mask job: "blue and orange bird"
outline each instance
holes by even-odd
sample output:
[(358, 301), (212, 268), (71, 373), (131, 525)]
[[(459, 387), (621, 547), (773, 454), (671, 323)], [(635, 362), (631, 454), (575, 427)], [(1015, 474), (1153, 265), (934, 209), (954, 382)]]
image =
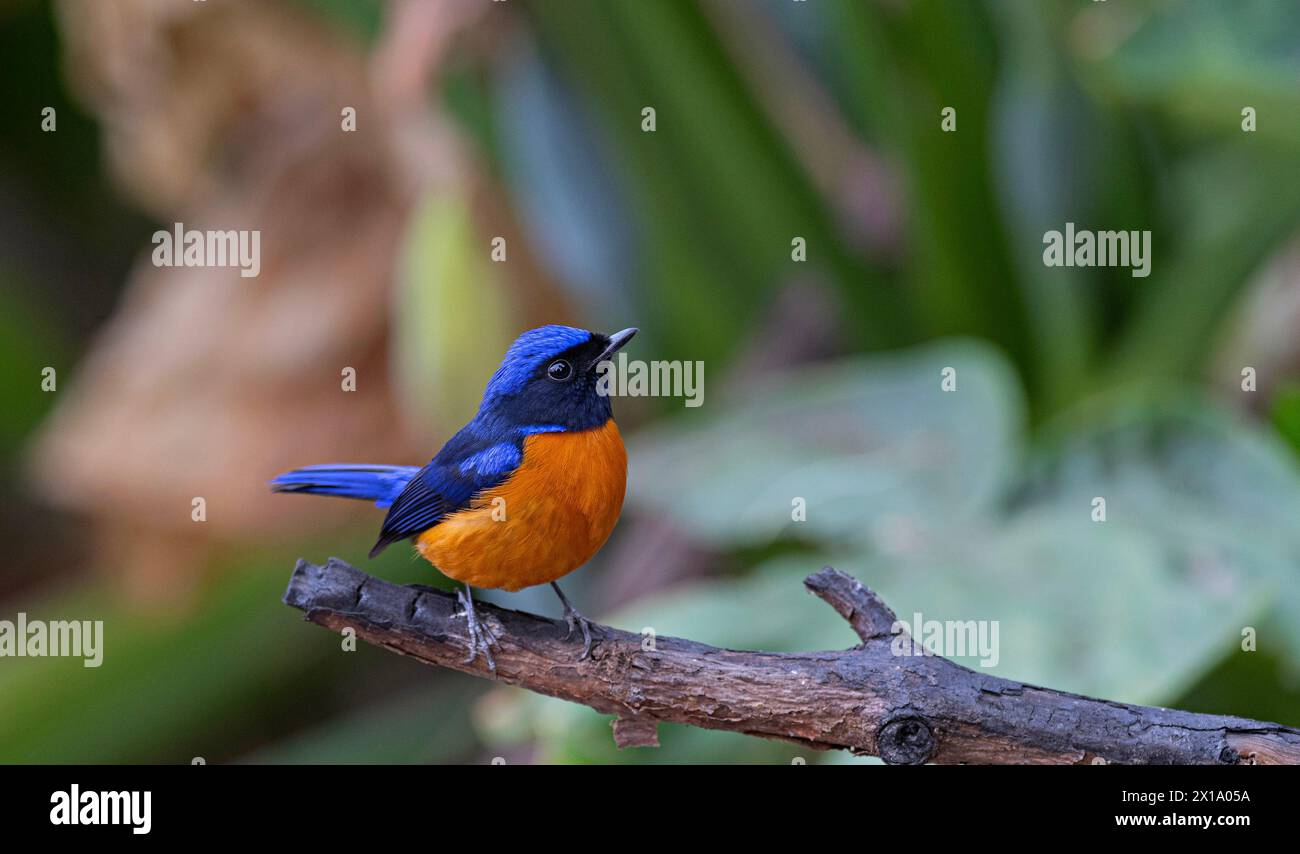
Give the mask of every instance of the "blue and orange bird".
[(497, 643), (490, 630), (475, 616), (472, 587), (515, 590), (549, 582), (562, 602), (569, 637), (579, 627), (585, 644), (580, 659), (590, 656), (592, 640), (589, 622), (575, 610), (555, 581), (586, 563), (603, 545), (619, 518), (625, 493), (627, 457), (608, 396), (597, 389), (597, 366), (627, 344), (638, 330), (632, 327), (608, 336), (566, 326), (548, 325), (520, 334), (487, 384), (478, 413), (424, 467), (341, 464), (308, 466), (279, 475), (271, 483), (272, 491), (307, 493), (370, 500), (388, 510), (370, 558), (402, 539), (411, 539), (418, 553), (445, 575), (465, 586), (456, 594), (467, 619), (470, 641), (469, 664), (482, 652), (490, 670), (496, 671), (491, 649)]

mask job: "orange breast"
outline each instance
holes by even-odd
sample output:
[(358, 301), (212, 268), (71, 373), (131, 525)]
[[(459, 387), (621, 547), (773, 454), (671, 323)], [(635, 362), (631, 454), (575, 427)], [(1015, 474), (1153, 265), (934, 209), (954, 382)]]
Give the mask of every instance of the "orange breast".
[(512, 590), (553, 581), (585, 564), (606, 541), (620, 514), (626, 486), (626, 454), (617, 425), (611, 418), (603, 427), (579, 432), (542, 433), (526, 437), (522, 465), (505, 483), (478, 496), (470, 507), (449, 516), (419, 536), (416, 547), (420, 554), (448, 577), (478, 587)]

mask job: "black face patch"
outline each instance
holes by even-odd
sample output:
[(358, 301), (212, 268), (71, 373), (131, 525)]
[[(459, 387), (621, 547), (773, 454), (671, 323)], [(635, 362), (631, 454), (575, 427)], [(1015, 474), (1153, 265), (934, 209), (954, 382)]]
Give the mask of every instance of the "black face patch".
[[(596, 361), (611, 343), (606, 335), (593, 334), (591, 338), (539, 363), (521, 391), (498, 405), (511, 422), (526, 428), (580, 430), (603, 426), (613, 414), (609, 399), (597, 392)], [(553, 368), (559, 362), (566, 363), (568, 370)], [(556, 370), (565, 376), (560, 380), (552, 373)]]

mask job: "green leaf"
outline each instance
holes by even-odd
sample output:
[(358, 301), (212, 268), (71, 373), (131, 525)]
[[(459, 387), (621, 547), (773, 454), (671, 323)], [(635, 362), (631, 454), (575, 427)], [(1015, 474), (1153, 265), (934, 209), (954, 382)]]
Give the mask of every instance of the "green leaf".
[(384, 7), (380, 0), (295, 0), (296, 4), (345, 31), (365, 44), (370, 45), (378, 40), (383, 25)]
[(1300, 5), (1263, 0), (1235, 0), (1229, 4), (1212, 0), (1190, 0), (1179, 3), (1167, 3), (1099, 64), (1097, 69), (1106, 86), (1121, 96), (1158, 109), (1192, 127), (1241, 134), (1242, 108), (1254, 107), (1257, 113), (1257, 134), (1260, 139), (1293, 147), (1300, 144), (1300, 55), (1295, 48), (1295, 35), (1300, 27)]
[[(790, 535), (815, 542), (860, 541), (863, 529), (885, 536), (904, 536), (917, 519), (955, 520), (988, 507), (1012, 465), (1023, 405), (1011, 368), (995, 350), (973, 342), (950, 342), (881, 357), (854, 359), (777, 378), (754, 390), (747, 400), (724, 400), (709, 408), (712, 418), (687, 415), (661, 429), (640, 433), (631, 444), (629, 501), (668, 515), (693, 536), (722, 549)], [(957, 391), (941, 391), (942, 370), (954, 368)], [(796, 498), (805, 501), (807, 521), (793, 522)]]
[(419, 689), (379, 700), (239, 758), (242, 764), (444, 764), (464, 759), (473, 742), (464, 736), (471, 731), (470, 704), (479, 689), (460, 677), (437, 678), (437, 689)]
[(410, 224), (401, 261), (401, 278), (394, 321), (396, 370), (403, 400), (441, 430), (460, 425), (477, 409), (484, 387), (518, 330), (512, 317), (504, 285), (491, 259), (491, 237), (477, 234), (466, 196), (445, 192), (429, 193), (420, 204)]
[[(1047, 504), (1074, 508), (1100, 495), (1108, 500), (1108, 527), (1119, 525), (1141, 537), (1151, 560), (1170, 574), (1171, 590), (1198, 590), (1201, 600), (1222, 604), (1223, 613), (1207, 617), (1198, 630), (1207, 632), (1212, 625), (1236, 639), (1245, 622), (1232, 622), (1243, 607), (1257, 618), (1279, 616), (1293, 650), (1300, 653), (1300, 534), (1294, 523), (1300, 512), (1300, 470), (1284, 445), (1271, 432), (1263, 431), (1198, 396), (1170, 392), (1162, 397), (1113, 398), (1081, 427), (1062, 432), (1060, 443), (1042, 456), (1021, 488), (1021, 500), (1031, 506)], [(1237, 648), (1219, 646), (1220, 656)]]
[(1300, 455), (1300, 384), (1289, 383), (1282, 386), (1274, 392), (1271, 404), (1271, 419), (1280, 436), (1290, 447), (1295, 454)]
[[(989, 173), (990, 155), (989, 111), (994, 79), (994, 60), (986, 21), (977, 4), (949, 4), (924, 0), (892, 10), (855, 0), (837, 0), (827, 4), (828, 31), (825, 59), (846, 89), (844, 108), (863, 134), (877, 135), (888, 153), (900, 163), (908, 200), (906, 205), (910, 292), (925, 331), (931, 335), (982, 335), (1016, 354), (1025, 352), (1025, 308), (1018, 294), (1001, 221), (989, 213), (997, 208)], [(957, 110), (958, 133), (940, 131), (941, 111), (946, 106)], [(890, 20), (890, 11), (897, 11), (898, 21)]]
[[(1070, 423), (1053, 446), (1041, 453), (1028, 474), (1011, 485), (1015, 498), (1000, 517), (974, 518), (968, 525), (940, 520), (904, 548), (884, 549), (841, 565), (862, 567), (859, 576), (904, 617), (916, 609), (930, 619), (999, 620), (1001, 657), (996, 672), (1007, 677), (1130, 702), (1171, 702), (1227, 655), (1239, 649), (1241, 629), (1281, 615), (1283, 624), (1300, 625), (1294, 594), (1300, 541), (1292, 522), (1300, 512), (1300, 478), (1283, 450), (1269, 437), (1194, 399), (1186, 401), (1123, 403), (1114, 400), (1095, 421)], [(1095, 498), (1105, 498), (1106, 521), (1093, 521)], [(1293, 631), (1284, 642), (1300, 651), (1300, 636)]]
[(19, 277), (6, 268), (0, 268), (0, 280), (5, 286), (0, 289), (0, 389), (5, 401), (6, 417), (0, 420), (0, 456), (7, 457), (14, 452), (39, 420), (54, 404), (58, 394), (42, 390), (43, 371), (47, 366), (56, 369), (56, 389), (62, 389), (72, 376), (72, 364), (69, 358), (69, 348), (56, 327), (18, 296), (21, 292)]
[(1241, 142), (1200, 152), (1183, 160), (1170, 183), (1171, 190), (1162, 202), (1177, 222), (1177, 243), (1153, 240), (1151, 274), (1140, 287), (1137, 305), (1113, 351), (1113, 380), (1197, 375), (1210, 350), (1205, 343), (1212, 340), (1250, 280), (1252, 272), (1293, 233), (1300, 210), (1300, 182), (1293, 180), (1294, 157)]
[[(789, 259), (792, 236), (807, 238), (811, 263), (842, 291), (849, 332), (878, 346), (912, 339), (899, 291), (881, 284), (877, 271), (843, 247), (828, 207), (745, 87), (706, 17), (691, 4), (572, 0), (564, 3), (537, 5), (530, 10), (545, 49), (590, 104), (620, 161), (635, 213), (647, 292), (659, 297), (645, 302), (649, 315), (642, 327), (659, 337), (668, 358), (702, 358), (722, 363), (761, 312), (765, 296), (805, 271)], [(641, 130), (641, 110), (656, 109), (656, 130)]]
[(338, 638), (306, 627), (279, 602), (288, 568), (279, 562), (248, 562), (242, 570), (222, 575), (221, 584), (204, 593), (192, 612), (160, 615), (118, 600), (109, 584), (88, 584), (73, 594), (25, 604), (23, 609), (31, 620), (103, 620), (102, 664), (86, 668), (81, 658), (5, 658), (0, 670), (0, 762), (84, 763), (146, 761), (187, 764), (197, 755), (213, 761), (227, 755), (238, 738), (246, 738), (263, 726), (268, 694), (285, 703), (303, 695), (304, 681), (320, 676), (318, 668), (331, 651), (339, 651)]

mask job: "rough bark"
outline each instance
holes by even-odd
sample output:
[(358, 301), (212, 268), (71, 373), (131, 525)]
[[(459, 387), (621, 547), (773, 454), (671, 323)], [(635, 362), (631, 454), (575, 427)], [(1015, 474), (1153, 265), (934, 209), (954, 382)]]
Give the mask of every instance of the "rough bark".
[(366, 641), (427, 663), (498, 681), (581, 704), (614, 716), (614, 736), (620, 747), (657, 745), (656, 723), (666, 721), (787, 741), (815, 749), (839, 749), (879, 756), (890, 764), (967, 763), (1300, 764), (1300, 730), (1260, 721), (1111, 702), (1016, 682), (971, 670), (938, 656), (897, 656), (891, 650), (893, 614), (878, 596), (849, 576), (828, 567), (806, 578), (805, 585), (849, 622), (863, 643), (850, 650), (803, 653), (732, 651), (672, 637), (655, 637), (652, 646), (639, 635), (593, 624), (596, 643), (588, 660), (580, 661), (581, 640), (566, 640), (564, 622), (481, 603), (475, 609), (500, 639), (494, 675), (480, 659), (467, 664), (467, 627), (453, 596), (433, 590), (392, 585), (332, 557), (324, 567), (299, 560), (283, 600), (306, 613), (308, 620), (337, 631), (350, 627)]

